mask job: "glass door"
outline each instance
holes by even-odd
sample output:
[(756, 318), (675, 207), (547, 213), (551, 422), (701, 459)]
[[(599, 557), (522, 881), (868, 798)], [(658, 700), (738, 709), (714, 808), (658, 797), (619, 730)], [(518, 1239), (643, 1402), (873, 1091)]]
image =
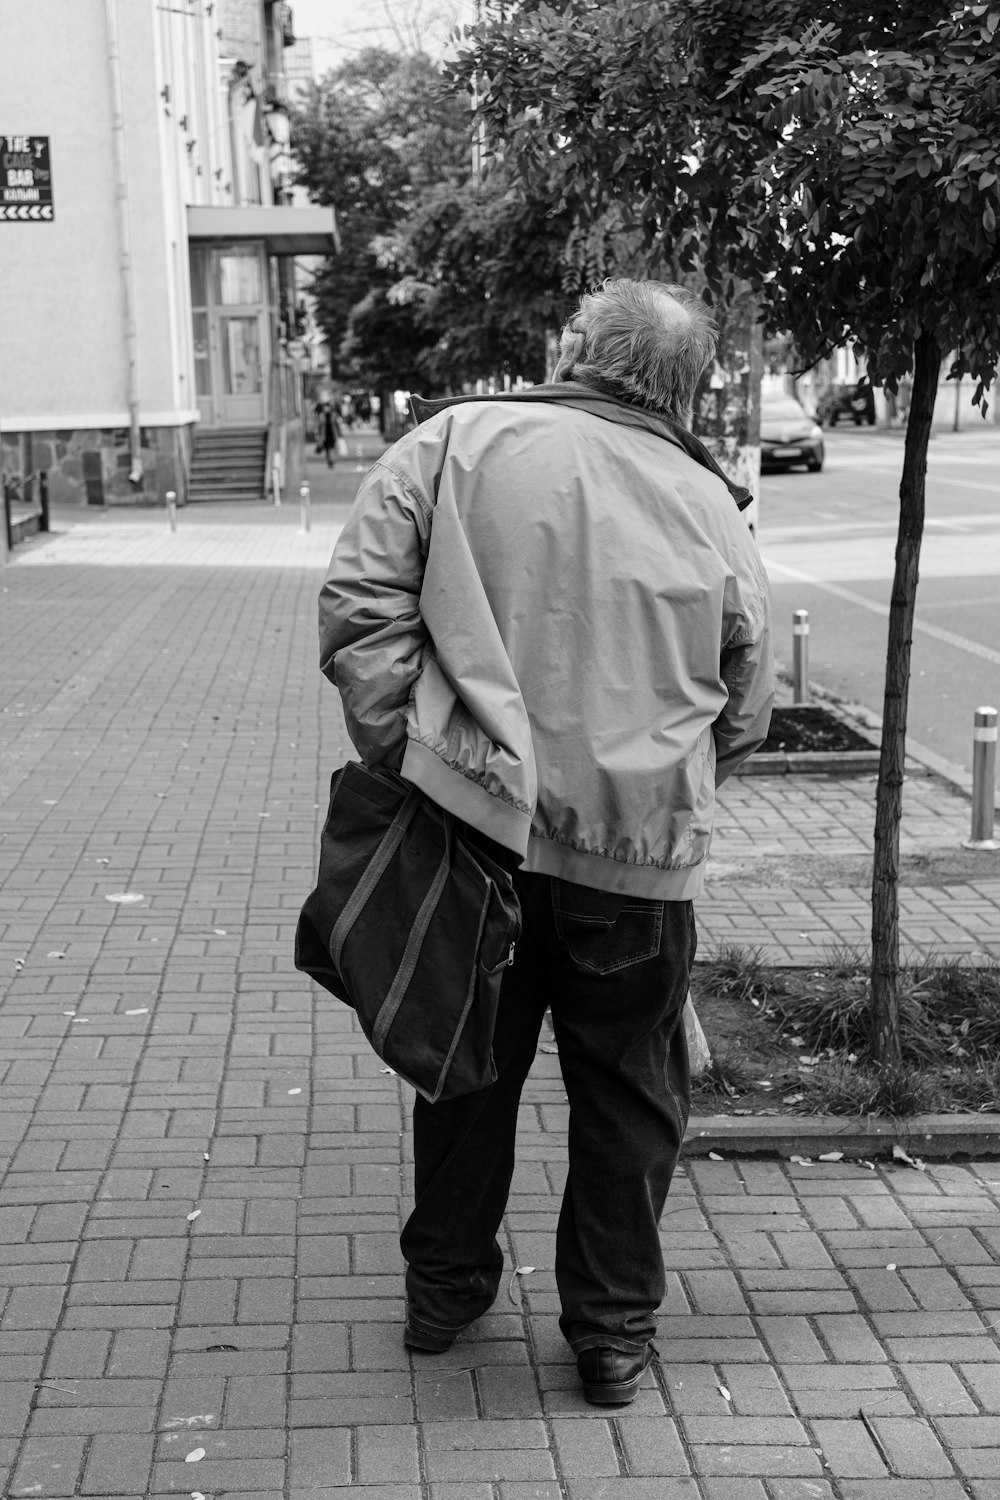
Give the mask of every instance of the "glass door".
[(263, 243), (219, 248), (193, 245), (191, 251), (193, 342), (196, 396), (203, 426), (261, 426), (267, 421), (265, 377), (268, 355), (268, 327), (266, 299), (266, 262)]
[(263, 423), (264, 418), (264, 401), (260, 314), (234, 314), (227, 312), (219, 316), (222, 377), (223, 424)]

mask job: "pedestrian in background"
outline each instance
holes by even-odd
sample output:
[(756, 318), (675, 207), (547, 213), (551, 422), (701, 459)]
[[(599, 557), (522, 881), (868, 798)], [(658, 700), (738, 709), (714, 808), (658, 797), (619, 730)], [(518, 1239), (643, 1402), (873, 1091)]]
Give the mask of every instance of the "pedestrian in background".
[(334, 455), (337, 450), (337, 445), (342, 433), (332, 400), (328, 397), (323, 397), (316, 404), (314, 409), (318, 418), (318, 440), (316, 453), (325, 455), (327, 466), (332, 468)]
[(569, 1104), (569, 1168), (555, 1240), (561, 1328), (576, 1356), (585, 1397), (598, 1405), (631, 1402), (650, 1360), (665, 1279), (658, 1227), (689, 1114), (690, 1075), (681, 1016), (696, 946), (692, 901), (701, 891), (717, 788), (766, 737), (773, 693), (768, 587), (756, 547), (733, 499), (745, 500), (688, 430), (695, 387), (714, 355), (718, 335), (706, 305), (685, 288), (613, 279), (587, 297), (564, 331), (553, 383), (510, 396), (425, 404), (420, 421), (368, 473), (335, 551), (320, 601), (321, 666), (341, 692), (349, 734), (365, 764), (399, 769), (512, 869), (523, 917), (523, 934), (504, 979), (494, 1042), (497, 1081), (480, 1092), (442, 1103), (414, 1100), (415, 1205), (402, 1233), (407, 1295), (406, 1344), (417, 1351), (441, 1352), (494, 1302), (504, 1261), (496, 1238), (512, 1179), (518, 1102), (549, 1007)]

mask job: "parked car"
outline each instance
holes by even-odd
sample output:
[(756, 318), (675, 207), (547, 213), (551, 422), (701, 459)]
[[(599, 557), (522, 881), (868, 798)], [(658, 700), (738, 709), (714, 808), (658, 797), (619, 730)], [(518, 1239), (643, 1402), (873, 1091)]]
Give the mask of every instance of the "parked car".
[(834, 427), (841, 416), (849, 417), (857, 427), (865, 423), (874, 426), (876, 418), (873, 388), (864, 381), (855, 383), (839, 384), (832, 387), (818, 400), (817, 417), (821, 424)]
[(762, 397), (761, 416), (761, 455), (762, 469), (780, 469), (803, 465), (811, 472), (820, 472), (824, 461), (824, 443), (821, 428), (795, 398), (787, 395), (766, 395)]

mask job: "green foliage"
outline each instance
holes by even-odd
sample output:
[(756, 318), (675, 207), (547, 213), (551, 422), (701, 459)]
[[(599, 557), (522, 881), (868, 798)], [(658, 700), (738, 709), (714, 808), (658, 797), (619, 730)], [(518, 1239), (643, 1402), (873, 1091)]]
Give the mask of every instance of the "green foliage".
[(816, 1069), (812, 1076), (802, 1081), (804, 1097), (803, 1106), (809, 1113), (845, 1116), (878, 1115), (900, 1119), (943, 1110), (946, 1098), (936, 1078), (912, 1066), (881, 1068), (870, 1066), (855, 1067), (836, 1060), (830, 1060)]
[(731, 307), (741, 282), (751, 285), (769, 332), (790, 336), (808, 364), (852, 341), (872, 379), (892, 390), (903, 375), (913, 374), (900, 493), (900, 520), (890, 611), (873, 882), (871, 1022), (878, 1059), (899, 1066), (898, 848), (911, 642), (924, 511), (927, 448), (942, 357), (955, 350), (952, 376), (972, 373), (981, 402), (1000, 355), (1000, 110), (997, 106), (1000, 0), (979, 4), (949, 0), (699, 0), (570, 0), (487, 11), (487, 21), (471, 30), (452, 73), (478, 97), (489, 132), (527, 183), (546, 183), (556, 210), (588, 224), (614, 208), (642, 234), (652, 270), (669, 267), (703, 276), (708, 297)]
[(709, 1064), (693, 1083), (697, 1096), (699, 1109), (712, 1108), (712, 1100), (717, 1104), (725, 1100), (730, 1100), (748, 1092), (756, 1085), (756, 1076), (746, 1060), (732, 1050), (713, 1050)]
[[(943, 961), (932, 956), (903, 971), (901, 989), (902, 1056), (898, 1064), (880, 1065), (874, 1058), (867, 954), (847, 948), (832, 951), (823, 966), (808, 970), (768, 968), (759, 949), (729, 945), (695, 969), (695, 1001), (709, 1034), (713, 1063), (696, 1084), (696, 1108), (710, 1111), (753, 1095), (764, 1079), (770, 1086), (767, 1101), (790, 1105), (805, 1113), (906, 1116), (918, 1113), (1000, 1109), (1000, 961), (981, 963)], [(718, 1038), (713, 1035), (709, 997), (726, 997), (746, 1006), (742, 1032), (737, 1037), (725, 1023)]]
[[(545, 329), (559, 326), (573, 298), (594, 278), (627, 261), (629, 245), (617, 215), (607, 213), (596, 225), (579, 230), (569, 215), (554, 213), (548, 192), (527, 192), (500, 161), (482, 172), (474, 168), (469, 106), (424, 55), (401, 57), (371, 48), (315, 85), (293, 123), (293, 145), (299, 164), (299, 177), (316, 200), (336, 205), (343, 245), (341, 254), (324, 265), (314, 287), (339, 373), (435, 391), (454, 389), (481, 376), (508, 374), (538, 380), (544, 377)], [(565, 255), (567, 237), (573, 240), (575, 254)]]
[(704, 985), (711, 993), (756, 1005), (767, 1002), (771, 997), (773, 984), (765, 964), (763, 949), (759, 947), (746, 947), (736, 944), (722, 944), (712, 959), (700, 966), (699, 970)]
[[(325, 263), (314, 284), (320, 316), (333, 352), (334, 374), (364, 374), (377, 381), (388, 377), (403, 384), (418, 366), (419, 351), (434, 337), (417, 328), (411, 310), (401, 309), (387, 299), (396, 277), (392, 268), (380, 262), (376, 249), (378, 237), (391, 232), (422, 191), (443, 180), (460, 180), (468, 165), (469, 119), (467, 108), (443, 87), (437, 66), (423, 54), (400, 55), (371, 47), (312, 86), (292, 123), (292, 145), (298, 164), (298, 178), (316, 201), (336, 207), (341, 237), (341, 253)], [(351, 329), (356, 308), (357, 326)]]
[[(446, 181), (427, 189), (379, 246), (380, 254), (393, 265), (399, 277), (392, 296), (415, 305), (424, 326), (441, 330), (436, 344), (427, 351), (423, 368), (433, 384), (444, 386), (493, 371), (541, 381), (545, 372), (545, 330), (559, 327), (574, 300), (590, 282), (628, 264), (635, 237), (623, 232), (619, 215), (610, 212), (582, 231), (564, 214), (553, 213), (545, 194), (525, 191), (500, 160), (460, 182)], [(567, 239), (573, 241), (577, 254), (567, 256)]]
[[(928, 1066), (938, 1063), (1000, 1065), (1000, 963), (977, 964), (940, 961), (930, 958), (904, 969), (901, 976), (900, 1015), (903, 1058), (910, 1064)], [(785, 1028), (799, 1034), (814, 1053), (830, 1048), (870, 1059), (873, 1049), (870, 1006), (870, 976), (866, 959), (860, 955), (853, 965), (846, 959), (803, 975), (780, 975), (776, 984), (763, 974), (759, 982), (771, 1014), (779, 1017)]]
[[(766, 197), (757, 216), (755, 253), (775, 270), (774, 311), (810, 351), (823, 351), (833, 339), (849, 334), (866, 350), (870, 374), (891, 386), (910, 368), (912, 346), (921, 334), (931, 333), (939, 349), (958, 351), (952, 374), (972, 373), (982, 386), (990, 381), (1000, 348), (1000, 235), (1000, 111), (998, 107), (1000, 5), (956, 9), (904, 47), (843, 51), (843, 37), (835, 27), (816, 25), (797, 39), (780, 37), (755, 50), (734, 73), (729, 90), (752, 85), (757, 99), (769, 105), (764, 123), (781, 131), (781, 140), (761, 165)], [(824, 307), (816, 297), (816, 278), (821, 278)]]
[(568, 4), (524, 7), (472, 30), (453, 74), (479, 90), (488, 129), (526, 181), (547, 180), (554, 204), (584, 222), (615, 206), (642, 231), (651, 263), (703, 268), (712, 295), (726, 301), (739, 277), (755, 286), (772, 330), (791, 333), (810, 362), (848, 340), (857, 343), (874, 378), (892, 385), (911, 368), (917, 337), (929, 334), (939, 348), (959, 351), (954, 373), (968, 372), (988, 384), (1000, 349), (1000, 271), (996, 220), (1000, 217), (1000, 113), (997, 103), (1000, 4), (953, 5), (937, 0), (888, 0), (862, 7), (849, 0), (673, 0), (569, 0)]

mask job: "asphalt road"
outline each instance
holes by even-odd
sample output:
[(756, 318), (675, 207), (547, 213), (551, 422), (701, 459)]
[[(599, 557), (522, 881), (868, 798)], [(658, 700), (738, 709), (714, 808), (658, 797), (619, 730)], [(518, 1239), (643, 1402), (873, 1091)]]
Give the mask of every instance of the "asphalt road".
[[(777, 622), (776, 654), (782, 663), (792, 665), (792, 613), (803, 607), (810, 615), (810, 676), (813, 681), (881, 715), (903, 448), (902, 433), (875, 428), (838, 428), (826, 433), (827, 461), (820, 475), (799, 470), (763, 476), (758, 537), (773, 587)], [(934, 433), (928, 460), (927, 501), (912, 657), (908, 738), (950, 765), (971, 772), (973, 714), (981, 704), (1000, 708), (1000, 427), (968, 417), (966, 431)]]

